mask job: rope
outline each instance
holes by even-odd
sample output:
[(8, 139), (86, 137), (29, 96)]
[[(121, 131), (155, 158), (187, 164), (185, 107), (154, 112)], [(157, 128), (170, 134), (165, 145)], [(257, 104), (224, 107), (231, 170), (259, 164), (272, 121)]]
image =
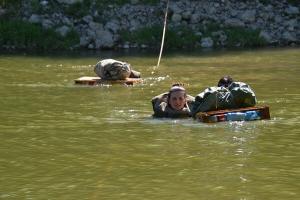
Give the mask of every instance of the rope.
[(154, 70), (158, 68), (159, 67), (162, 54), (164, 44), (165, 34), (167, 23), (167, 16), (169, 4), (169, 0), (167, 0), (167, 4), (165, 12), (164, 25), (162, 38), (160, 52), (157, 64), (155, 68), (154, 69)]

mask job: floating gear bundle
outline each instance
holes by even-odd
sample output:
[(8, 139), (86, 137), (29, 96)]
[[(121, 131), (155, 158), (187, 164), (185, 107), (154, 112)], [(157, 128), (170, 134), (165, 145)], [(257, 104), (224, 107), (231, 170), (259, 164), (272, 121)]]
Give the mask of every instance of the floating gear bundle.
[(131, 72), (131, 68), (130, 64), (116, 60), (112, 59), (106, 59), (99, 61), (96, 65), (94, 69), (95, 73), (100, 77), (105, 80), (124, 80), (130, 76)]
[(255, 94), (250, 87), (250, 86), (242, 82), (233, 82), (228, 88), (224, 87), (210, 87), (206, 89), (195, 97), (195, 101), (194, 105), (192, 109), (192, 114), (194, 117), (196, 113), (200, 112), (204, 112), (217, 110), (228, 109), (241, 108), (245, 107), (254, 106), (257, 102)]

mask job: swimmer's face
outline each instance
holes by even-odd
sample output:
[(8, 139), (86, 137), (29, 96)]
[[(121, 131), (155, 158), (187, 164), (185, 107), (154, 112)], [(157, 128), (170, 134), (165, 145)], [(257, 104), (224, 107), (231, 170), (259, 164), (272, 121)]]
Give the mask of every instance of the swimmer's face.
[(176, 110), (182, 110), (184, 107), (186, 103), (186, 95), (185, 91), (174, 91), (176, 92), (171, 92), (169, 99), (169, 103), (172, 108)]

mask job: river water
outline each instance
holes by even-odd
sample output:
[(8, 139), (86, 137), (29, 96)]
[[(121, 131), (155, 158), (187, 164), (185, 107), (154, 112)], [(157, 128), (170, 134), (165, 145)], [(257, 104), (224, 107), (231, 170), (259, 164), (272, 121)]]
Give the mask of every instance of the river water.
[[(277, 199), (293, 200), (299, 198), (300, 178), (300, 78), (300, 48), (284, 49), (171, 53), (164, 55), (159, 68), (154, 71), (153, 67), (157, 61), (157, 55), (144, 53), (106, 52), (41, 55), (15, 54), (1, 54), (0, 59), (0, 131), (0, 199), (138, 199), (187, 199), (191, 200), (208, 199), (238, 200)], [(213, 124), (203, 124), (190, 119), (153, 119), (151, 101), (152, 97), (168, 90), (172, 82), (184, 82), (190, 95), (195, 95), (203, 91), (206, 87), (215, 85), (220, 77), (228, 73), (236, 80), (248, 83), (256, 93), (259, 105), (270, 105), (271, 120), (244, 122), (225, 122)], [(141, 71), (144, 83), (128, 87), (121, 85), (106, 85), (95, 87), (74, 85), (74, 79), (84, 76), (94, 76), (93, 65), (102, 58), (113, 58), (129, 62), (135, 70)]]

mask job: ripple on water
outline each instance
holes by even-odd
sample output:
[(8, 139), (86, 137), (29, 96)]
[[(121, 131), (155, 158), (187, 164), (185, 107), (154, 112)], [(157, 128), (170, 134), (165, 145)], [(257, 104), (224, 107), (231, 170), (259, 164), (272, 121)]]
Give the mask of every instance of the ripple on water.
[[(68, 80), (63, 80), (64, 83), (57, 83), (53, 84), (43, 83), (27, 83), (19, 84), (21, 83), (6, 85), (9, 86), (25, 87), (32, 88), (70, 88), (81, 87), (92, 88), (96, 86), (85, 85), (78, 85), (73, 83), (72, 81)], [(103, 85), (96, 85), (99, 86), (105, 87), (107, 88), (111, 87), (111, 85), (101, 84)]]
[(111, 124), (119, 124), (128, 123), (129, 121), (134, 122), (138, 121), (144, 117), (146, 115), (144, 114), (138, 110), (133, 109), (123, 110), (116, 109), (111, 112), (110, 113), (109, 117), (107, 117), (105, 118), (106, 122), (110, 123)]
[(54, 84), (38, 83), (35, 83), (31, 84), (9, 84), (13, 86), (24, 87), (34, 87), (32, 88), (39, 87), (43, 87), (47, 88), (54, 87), (66, 87), (66, 85), (64, 84)]
[(143, 120), (143, 123), (154, 125), (161, 124), (174, 124), (181, 125), (185, 127), (195, 128), (204, 129), (220, 129), (220, 128), (228, 130), (234, 132), (249, 131), (249, 132), (266, 125), (274, 123), (270, 120), (266, 120), (246, 121), (236, 121), (213, 123), (203, 123), (198, 121), (191, 118), (179, 119), (159, 118), (148, 117)]
[(143, 83), (146, 85), (152, 86), (156, 85), (156, 84), (166, 80), (170, 78), (170, 76), (168, 75), (164, 76), (156, 77), (149, 77), (143, 78)]

